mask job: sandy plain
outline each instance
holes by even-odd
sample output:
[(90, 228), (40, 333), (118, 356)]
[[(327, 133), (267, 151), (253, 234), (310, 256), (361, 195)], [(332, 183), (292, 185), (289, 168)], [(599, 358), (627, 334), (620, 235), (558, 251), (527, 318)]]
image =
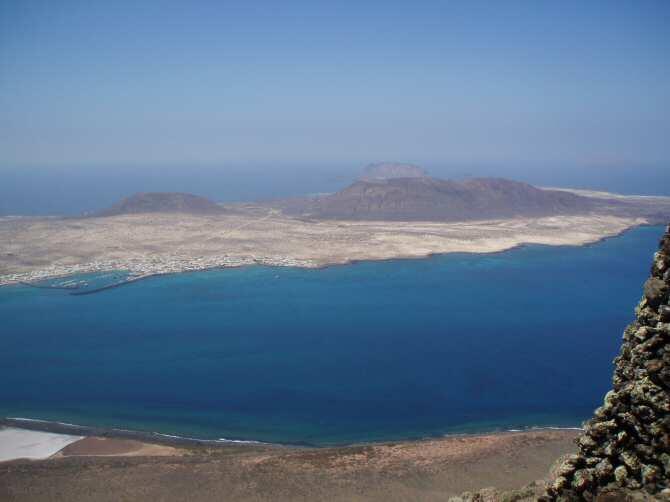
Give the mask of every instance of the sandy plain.
[(256, 501), (321, 500), (394, 501), (407, 500), (446, 501), (450, 496), (491, 486), (492, 500), (534, 500), (557, 457), (576, 450), (573, 441), (578, 431), (560, 430), (537, 430), (533, 431), (443, 438), (418, 441), (356, 445), (334, 448), (294, 448), (262, 445), (186, 446), (159, 445), (124, 439), (88, 437), (70, 444), (51, 458), (37, 461), (21, 460), (0, 463), (0, 499), (20, 501), (143, 500), (249, 500)]

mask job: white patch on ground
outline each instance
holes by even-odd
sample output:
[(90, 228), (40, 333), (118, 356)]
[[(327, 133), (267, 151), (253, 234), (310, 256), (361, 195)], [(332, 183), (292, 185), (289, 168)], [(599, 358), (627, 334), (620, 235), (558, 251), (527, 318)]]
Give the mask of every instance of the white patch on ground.
[(68, 435), (14, 428), (0, 428), (0, 462), (5, 461), (22, 458), (33, 459), (44, 459), (51, 456), (70, 444), (81, 439), (81, 436)]

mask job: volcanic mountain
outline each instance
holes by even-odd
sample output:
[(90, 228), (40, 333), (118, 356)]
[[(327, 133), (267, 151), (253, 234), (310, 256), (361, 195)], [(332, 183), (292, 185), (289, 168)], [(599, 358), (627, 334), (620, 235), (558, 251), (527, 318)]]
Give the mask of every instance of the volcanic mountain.
[(146, 193), (138, 193), (123, 199), (109, 208), (97, 214), (97, 216), (109, 216), (126, 214), (149, 213), (154, 213), (158, 212), (169, 213), (212, 214), (219, 214), (225, 212), (223, 208), (210, 200), (206, 198), (187, 193), (167, 192), (150, 192)]
[(426, 171), (419, 166), (412, 164), (392, 162), (371, 163), (363, 169), (363, 173), (359, 180), (373, 182), (387, 179), (404, 178), (419, 178), (428, 176)]
[(373, 177), (367, 175), (337, 193), (310, 199), (293, 199), (280, 205), (286, 214), (296, 214), (317, 219), (459, 221), (481, 219), (507, 218), (517, 216), (542, 216), (562, 214), (576, 214), (588, 212), (599, 204), (592, 199), (564, 191), (541, 189), (528, 184), (499, 178), (477, 178), (461, 181), (443, 180), (422, 175), (409, 177)]

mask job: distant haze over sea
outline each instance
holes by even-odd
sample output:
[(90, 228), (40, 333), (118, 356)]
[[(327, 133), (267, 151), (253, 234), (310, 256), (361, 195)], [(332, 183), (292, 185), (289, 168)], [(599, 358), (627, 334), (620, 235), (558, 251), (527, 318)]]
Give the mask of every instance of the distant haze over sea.
[[(220, 166), (205, 166), (135, 167), (131, 166), (87, 167), (40, 167), (0, 168), (0, 215), (75, 215), (107, 207), (125, 196), (141, 191), (177, 191), (198, 194), (219, 202), (234, 202), (287, 197), (336, 191), (348, 185), (361, 174), (364, 165), (369, 162), (342, 164), (239, 164)], [(431, 176), (458, 179), (487, 176), (503, 177), (542, 186), (570, 187), (609, 191), (625, 194), (670, 195), (670, 166), (640, 167), (567, 167), (557, 166), (553, 169), (547, 166), (527, 167), (505, 167), (490, 165), (457, 165), (414, 162), (425, 168)], [(370, 159), (370, 161), (393, 160), (413, 162), (413, 159)]]

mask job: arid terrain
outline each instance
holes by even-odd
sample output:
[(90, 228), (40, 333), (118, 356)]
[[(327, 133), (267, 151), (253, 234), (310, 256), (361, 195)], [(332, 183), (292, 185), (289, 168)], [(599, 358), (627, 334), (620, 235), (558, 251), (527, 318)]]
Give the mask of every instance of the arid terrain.
[(451, 223), (427, 222), (388, 222), (310, 221), (285, 216), (273, 210), (249, 208), (236, 214), (209, 215), (169, 214), (152, 213), (91, 218), (0, 218), (0, 284), (34, 280), (83, 272), (114, 270), (127, 270), (139, 276), (229, 266), (260, 264), (286, 266), (317, 267), (366, 260), (424, 257), (436, 253), (467, 252), (484, 253), (502, 251), (526, 243), (552, 245), (583, 245), (616, 235), (634, 226), (649, 223), (649, 218), (606, 215), (562, 216)]
[(368, 165), (363, 177), (341, 191), (330, 195), (220, 206), (202, 197), (181, 193), (139, 193), (126, 198), (109, 208), (85, 217), (0, 217), (0, 285), (87, 272), (121, 270), (129, 272), (131, 280), (151, 275), (255, 264), (282, 266), (317, 267), (367, 260), (426, 257), (432, 254), (460, 252), (487, 253), (503, 251), (522, 244), (583, 245), (618, 234), (634, 226), (664, 222), (670, 215), (670, 197), (627, 196), (579, 190), (543, 189), (515, 181), (493, 178), (472, 179), (459, 182), (428, 177), (418, 166), (390, 163)]
[(530, 432), (457, 437), (421, 441), (364, 445), (336, 448), (305, 449), (254, 445), (197, 446), (177, 447), (147, 444), (132, 440), (87, 438), (69, 445), (49, 459), (36, 461), (18, 460), (0, 463), (0, 499), (14, 501), (147, 500), (242, 500), (271, 501), (321, 500), (394, 501), (407, 500), (442, 501), (466, 491), (495, 486), (489, 493), (518, 497), (510, 500), (534, 500), (557, 457), (575, 451), (573, 440), (578, 431), (539, 430)]

